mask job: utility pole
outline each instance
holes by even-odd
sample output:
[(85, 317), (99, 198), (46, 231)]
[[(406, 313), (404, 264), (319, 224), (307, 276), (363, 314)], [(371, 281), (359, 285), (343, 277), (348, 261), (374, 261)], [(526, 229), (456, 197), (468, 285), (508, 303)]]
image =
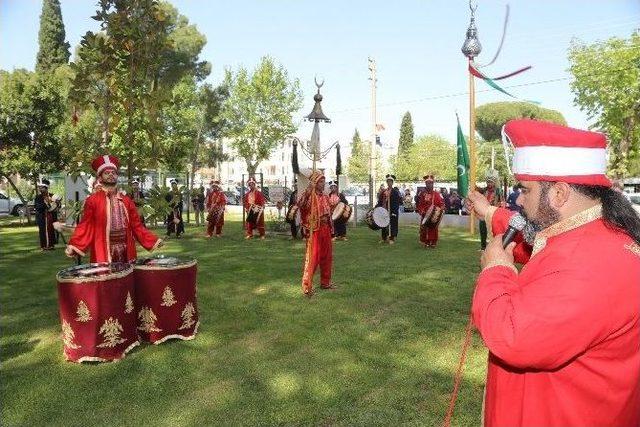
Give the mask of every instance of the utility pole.
[(372, 135), (370, 143), (370, 147), (369, 168), (370, 172), (369, 181), (369, 203), (372, 208), (374, 205), (374, 197), (375, 179), (376, 173), (375, 169), (376, 163), (376, 137), (377, 131), (376, 126), (377, 122), (376, 105), (376, 91), (377, 87), (376, 66), (375, 58), (369, 57), (368, 59), (370, 75), (369, 79), (371, 82), (371, 93)]

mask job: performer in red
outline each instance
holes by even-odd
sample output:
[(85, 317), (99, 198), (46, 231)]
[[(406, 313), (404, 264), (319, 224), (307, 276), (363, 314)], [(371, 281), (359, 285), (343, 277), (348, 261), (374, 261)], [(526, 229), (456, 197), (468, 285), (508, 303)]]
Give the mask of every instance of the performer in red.
[(427, 248), (435, 248), (439, 237), (438, 232), (439, 224), (439, 220), (435, 223), (424, 222), (425, 216), (432, 217), (437, 207), (441, 212), (444, 208), (444, 201), (440, 193), (434, 190), (434, 175), (425, 175), (423, 178), (426, 188), (416, 196), (416, 210), (421, 218), (421, 224), (419, 232), (419, 241)]
[(220, 186), (220, 182), (216, 180), (210, 182), (211, 190), (207, 195), (205, 203), (205, 206), (208, 213), (207, 218), (208, 225), (207, 228), (207, 237), (211, 238), (215, 231), (215, 235), (217, 238), (221, 236), (224, 223), (224, 212), (226, 204), (226, 197)]
[(54, 214), (57, 205), (53, 198), (53, 194), (49, 193), (50, 180), (43, 179), (36, 185), (39, 192), (36, 196), (34, 202), (35, 216), (39, 231), (40, 246), (42, 251), (55, 249), (55, 243), (57, 243), (56, 234), (53, 225), (56, 219), (54, 219)]
[(115, 156), (106, 155), (96, 158), (92, 163), (92, 167), (96, 172), (100, 185), (96, 191), (85, 200), (82, 219), (76, 228), (65, 251), (68, 257), (72, 257), (76, 254), (85, 256), (86, 249), (91, 248), (91, 262), (132, 262), (137, 258), (135, 243), (136, 239), (146, 249), (151, 251), (162, 245), (162, 241), (153, 233), (143, 226), (134, 203), (130, 198), (122, 195), (117, 189), (117, 182), (119, 162)]
[[(338, 181), (329, 181), (329, 188), (330, 192), (329, 195), (329, 199), (331, 212), (333, 212), (337, 205), (341, 202), (346, 206), (348, 206), (348, 202), (344, 194), (338, 190)], [(339, 219), (333, 222), (333, 239), (347, 241), (347, 223), (343, 218), (339, 218)]]
[(307, 239), (302, 285), (302, 292), (309, 297), (313, 295), (313, 278), (316, 268), (320, 265), (321, 275), (321, 289), (335, 289), (335, 285), (331, 284), (332, 264), (332, 223), (329, 197), (324, 193), (325, 179), (321, 171), (314, 171), (309, 178), (309, 185), (298, 202), (302, 220), (302, 233)]
[[(536, 230), (531, 257), (520, 272), (514, 265), (514, 242), (504, 249), (499, 234), (488, 245), (482, 257), (482, 271), (477, 280), (472, 309), (473, 320), (490, 352), (486, 387), (485, 426), (640, 426), (640, 239), (640, 219), (624, 196), (612, 189), (606, 174), (606, 140), (604, 135), (531, 120), (515, 120), (507, 123), (504, 130), (506, 138), (515, 146), (512, 170), (522, 189), (517, 201), (530, 225)], [(480, 192), (471, 192), (469, 198), (477, 215), (486, 219), (496, 233), (504, 231), (506, 220), (512, 212), (492, 206)]]
[(261, 239), (265, 239), (264, 212), (264, 208), (266, 200), (261, 191), (257, 190), (256, 186), (256, 182), (254, 178), (250, 177), (247, 182), (250, 191), (244, 195), (243, 200), (244, 207), (246, 214), (246, 219), (245, 224), (246, 234), (245, 238), (250, 240), (253, 236), (253, 231), (257, 228)]

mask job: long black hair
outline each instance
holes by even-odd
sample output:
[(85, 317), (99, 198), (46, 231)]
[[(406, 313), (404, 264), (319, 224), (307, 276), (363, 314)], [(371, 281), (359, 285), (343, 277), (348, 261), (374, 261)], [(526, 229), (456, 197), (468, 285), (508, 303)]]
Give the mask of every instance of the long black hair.
[(573, 189), (585, 196), (592, 199), (599, 199), (602, 205), (603, 218), (607, 226), (621, 231), (627, 234), (638, 244), (640, 244), (640, 217), (633, 207), (628, 199), (620, 192), (608, 187), (570, 184)]

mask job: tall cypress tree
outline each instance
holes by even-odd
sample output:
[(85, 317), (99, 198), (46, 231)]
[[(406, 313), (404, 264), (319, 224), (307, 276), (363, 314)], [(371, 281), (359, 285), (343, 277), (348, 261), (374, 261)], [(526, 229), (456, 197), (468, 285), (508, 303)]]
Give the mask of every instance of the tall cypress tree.
[(398, 157), (402, 157), (408, 152), (414, 141), (414, 130), (412, 122), (411, 114), (407, 111), (404, 115), (401, 122), (399, 141), (398, 152)]
[(43, 0), (42, 12), (40, 18), (39, 41), (39, 50), (37, 56), (35, 70), (40, 73), (52, 71), (59, 66), (68, 63), (70, 56), (69, 43), (65, 41), (65, 30), (59, 0)]

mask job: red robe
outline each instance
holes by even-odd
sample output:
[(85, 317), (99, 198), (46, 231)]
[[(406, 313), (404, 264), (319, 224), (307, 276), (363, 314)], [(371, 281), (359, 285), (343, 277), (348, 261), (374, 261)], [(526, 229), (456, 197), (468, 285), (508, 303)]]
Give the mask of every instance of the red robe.
[[(435, 191), (429, 192), (423, 191), (419, 194), (416, 206), (416, 210), (420, 215), (422, 219), (433, 204), (434, 205), (444, 210), (444, 201), (440, 193)], [(439, 222), (435, 225), (428, 225), (420, 227), (420, 242), (429, 245), (436, 246), (439, 237), (438, 232)]]
[[(256, 205), (264, 207), (266, 202), (264, 195), (259, 190), (255, 189), (244, 194), (243, 199), (243, 203), (245, 211), (247, 215), (251, 205)], [(245, 221), (246, 233), (247, 236), (253, 236), (253, 230), (257, 227), (260, 236), (264, 236), (265, 232), (264, 219), (264, 210), (255, 224)]]
[(212, 236), (214, 232), (218, 235), (222, 234), (222, 230), (224, 223), (224, 211), (226, 204), (226, 195), (221, 191), (210, 191), (206, 198), (205, 205), (207, 212), (214, 212), (217, 214), (207, 218), (208, 223), (207, 230), (207, 235)]
[(312, 283), (314, 274), (318, 266), (320, 266), (321, 274), (321, 287), (326, 288), (331, 287), (332, 259), (332, 232), (331, 209), (329, 196), (325, 194), (307, 190), (303, 195), (298, 202), (300, 208), (303, 234), (307, 239), (302, 285), (302, 289), (304, 293), (310, 293), (313, 287)]
[[(83, 256), (89, 247), (91, 251), (90, 262), (111, 262), (111, 251), (109, 245), (109, 237), (111, 226), (111, 203), (106, 191), (98, 190), (85, 200), (82, 219), (76, 228), (69, 242), (70, 246)], [(124, 202), (126, 218), (126, 253), (128, 261), (134, 261), (137, 257), (135, 241), (137, 240), (145, 249), (151, 251), (156, 248), (161, 241), (156, 235), (143, 226), (134, 203), (130, 198), (117, 193), (114, 197)]]
[[(485, 426), (640, 426), (640, 247), (629, 236), (606, 226), (596, 207), (542, 231), (536, 238), (534, 253), (519, 274), (511, 267), (501, 265), (485, 268), (478, 278), (472, 308), (473, 320), (490, 352), (486, 387)], [(508, 216), (498, 208), (497, 215)]]

